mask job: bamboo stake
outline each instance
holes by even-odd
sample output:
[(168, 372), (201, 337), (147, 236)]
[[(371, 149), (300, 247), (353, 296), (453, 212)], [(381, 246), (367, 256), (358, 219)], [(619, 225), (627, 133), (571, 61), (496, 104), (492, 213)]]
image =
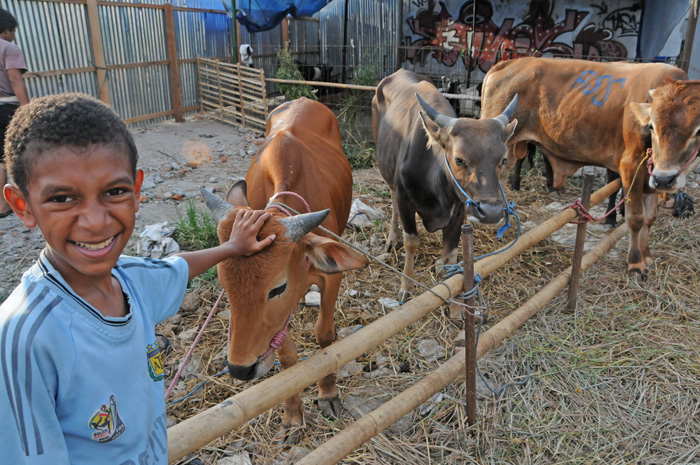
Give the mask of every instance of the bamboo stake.
[(265, 81), (274, 83), (291, 84), (307, 85), (323, 87), (334, 87), (348, 89), (374, 91), (376, 90), (376, 86), (366, 86), (349, 84), (335, 83), (313, 81), (299, 80), (286, 80), (274, 78), (265, 78)]
[[(475, 327), (475, 297), (473, 295), (465, 300), (463, 323), (465, 334), (465, 345), (464, 352), (466, 353), (465, 362), (466, 411), (468, 424), (472, 427), (476, 422), (476, 339), (474, 325)], [(463, 287), (467, 292), (471, 290), (475, 287), (475, 280), (473, 256), (473, 226), (470, 224), (461, 225), (463, 252)]]
[[(437, 369), (412, 386), (378, 408), (368, 413), (350, 425), (298, 462), (297, 465), (329, 465), (337, 463), (360, 445), (367, 441), (420, 405), (461, 374), (466, 358), (466, 349), (455, 355)], [(477, 352), (478, 359), (490, 350), (497, 347), (500, 343), (549, 302), (568, 284), (571, 268), (567, 268), (525, 304), (509, 315), (480, 337)], [(584, 270), (588, 268), (613, 246), (627, 231), (627, 226), (623, 225), (615, 230), (583, 258), (582, 266)]]
[[(580, 265), (583, 254), (587, 227), (587, 222), (582, 220), (581, 214), (578, 220), (582, 222), (578, 224), (573, 258), (572, 263), (572, 271), (569, 286), (567, 310), (575, 311), (577, 305), (579, 285), (579, 280), (581, 272)], [(581, 203), (587, 211), (590, 207), (590, 197), (593, 181), (593, 173), (585, 173), (584, 178), (583, 189), (581, 199)]]

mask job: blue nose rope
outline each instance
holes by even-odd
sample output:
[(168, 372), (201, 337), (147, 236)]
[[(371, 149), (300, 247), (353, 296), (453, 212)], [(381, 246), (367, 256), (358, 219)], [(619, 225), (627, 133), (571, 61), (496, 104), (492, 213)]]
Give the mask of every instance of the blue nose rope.
[[(497, 239), (501, 240), (504, 234), (512, 225), (510, 221), (510, 216), (514, 215), (518, 222), (518, 231), (516, 239), (506, 248), (499, 251), (499, 252), (505, 250), (514, 244), (520, 236), (521, 229), (520, 226), (520, 220), (515, 210), (515, 203), (507, 201), (504, 190), (499, 182), (499, 187), (504, 203), (504, 215), (506, 223), (497, 230)], [(445, 152), (443, 152), (444, 160), (452, 179), (454, 185), (466, 200), (464, 202), (465, 206), (479, 207), (479, 203), (473, 200), (457, 181), (449, 163)], [(488, 254), (476, 258), (478, 259), (483, 258), (492, 254)]]

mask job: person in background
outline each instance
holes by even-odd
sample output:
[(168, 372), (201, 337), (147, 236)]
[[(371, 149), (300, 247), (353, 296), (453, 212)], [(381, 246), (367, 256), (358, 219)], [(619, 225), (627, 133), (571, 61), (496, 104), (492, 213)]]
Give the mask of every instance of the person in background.
[[(14, 43), (16, 30), (18, 25), (16, 18), (8, 11), (0, 8), (0, 138), (0, 187), (5, 186), (7, 179), (4, 157), (4, 142), (6, 130), (15, 112), (19, 106), (29, 103), (28, 93), (22, 76), (28, 69), (22, 52), (18, 46)], [(0, 219), (9, 216), (13, 211), (0, 194)]]

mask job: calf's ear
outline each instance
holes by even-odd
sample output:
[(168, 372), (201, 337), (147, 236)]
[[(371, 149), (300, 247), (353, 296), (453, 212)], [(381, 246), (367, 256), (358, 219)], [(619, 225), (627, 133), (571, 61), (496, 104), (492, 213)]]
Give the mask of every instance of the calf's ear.
[(249, 207), (249, 203), (247, 197), (247, 186), (246, 181), (242, 180), (235, 183), (229, 190), (226, 196), (226, 201), (232, 205), (238, 207)]
[(651, 104), (649, 103), (642, 103), (632, 102), (630, 104), (630, 108), (635, 116), (639, 122), (641, 126), (646, 126), (650, 124)]
[(348, 246), (325, 237), (310, 233), (305, 236), (306, 246), (306, 255), (314, 266), (319, 270), (327, 274), (331, 274), (349, 270), (361, 269), (368, 264), (368, 259)]
[(503, 133), (503, 138), (504, 142), (507, 142), (513, 135), (517, 126), (518, 121), (517, 119), (513, 119), (512, 121), (505, 126), (505, 129)]

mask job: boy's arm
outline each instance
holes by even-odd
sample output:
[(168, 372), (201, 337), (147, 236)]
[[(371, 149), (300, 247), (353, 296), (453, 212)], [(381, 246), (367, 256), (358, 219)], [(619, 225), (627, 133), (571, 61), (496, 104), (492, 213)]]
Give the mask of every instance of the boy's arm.
[(265, 248), (275, 240), (276, 236), (273, 234), (260, 241), (257, 240), (257, 235), (266, 220), (273, 215), (260, 210), (237, 210), (229, 240), (219, 246), (203, 250), (178, 254), (187, 261), (189, 268), (189, 279), (192, 279), (220, 262), (226, 259), (238, 256), (249, 256)]
[(29, 103), (28, 92), (22, 76), (22, 73), (20, 69), (7, 69), (7, 74), (10, 81), (11, 86), (15, 95), (19, 99), (20, 105), (24, 105)]

